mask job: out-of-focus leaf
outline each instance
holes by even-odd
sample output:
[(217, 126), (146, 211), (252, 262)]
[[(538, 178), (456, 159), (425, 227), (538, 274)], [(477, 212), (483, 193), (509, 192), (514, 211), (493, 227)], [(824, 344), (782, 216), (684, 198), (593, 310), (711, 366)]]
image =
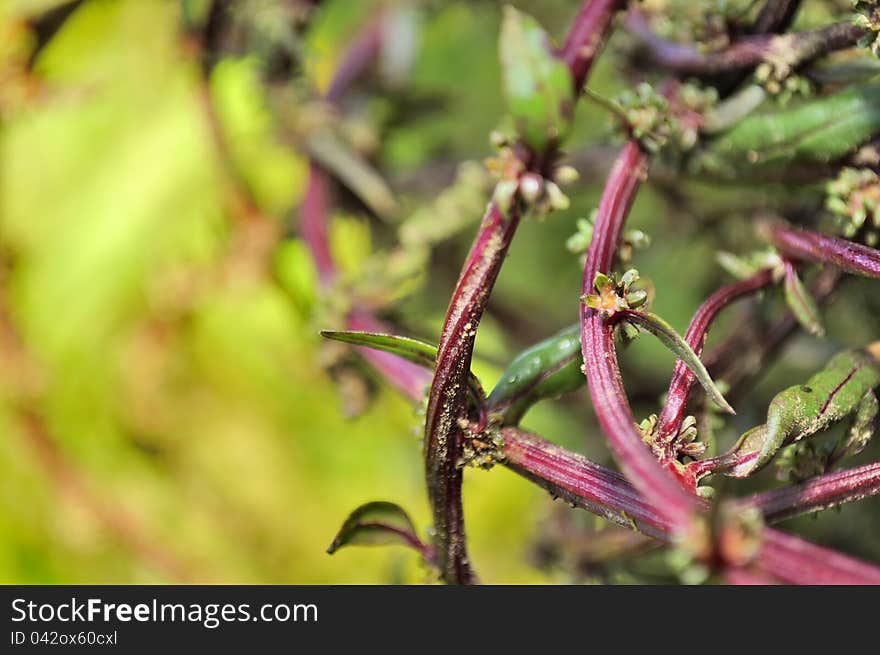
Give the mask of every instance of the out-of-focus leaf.
[(823, 336), (825, 332), (819, 311), (814, 299), (803, 283), (794, 267), (786, 264), (784, 283), (784, 293), (786, 302), (797, 320), (807, 332), (815, 336)]
[(549, 143), (563, 141), (570, 131), (574, 91), (572, 76), (566, 64), (552, 54), (549, 37), (535, 19), (508, 6), (505, 10), (504, 20), (501, 32), (499, 50), (502, 67), (505, 94), (520, 137), (528, 145), (537, 150), (544, 150)]
[(345, 521), (327, 550), (328, 554), (333, 554), (344, 546), (355, 545), (389, 545), (398, 544), (407, 546), (423, 552), (425, 547), (416, 535), (416, 530), (409, 516), (399, 505), (386, 501), (374, 501), (362, 505), (353, 511)]

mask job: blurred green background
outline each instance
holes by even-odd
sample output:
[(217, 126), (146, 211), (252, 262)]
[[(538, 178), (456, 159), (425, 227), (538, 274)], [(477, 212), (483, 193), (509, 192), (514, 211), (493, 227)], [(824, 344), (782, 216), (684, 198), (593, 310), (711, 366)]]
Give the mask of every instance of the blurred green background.
[[(429, 522), (422, 477), (418, 412), (348, 355), (341, 370), (316, 331), (338, 325), (344, 287), (323, 294), (295, 225), (308, 171), (302, 136), (323, 110), (315, 102), (349, 43), (379, 2), (246, 0), (235, 3), (237, 26), (204, 76), (195, 32), (206, 3), (165, 0), (84, 0), (44, 45), (34, 20), (60, 0), (0, 0), (0, 462), (0, 583), (416, 583), (431, 579), (412, 554), (399, 548), (351, 548), (330, 557), (324, 551), (347, 513), (365, 500), (388, 499), (404, 505), (423, 532)], [(503, 121), (496, 49), (502, 2), (382, 2), (396, 17), (397, 49), (352, 88), (338, 114), (351, 140), (391, 187), (399, 208), (381, 221), (348, 191), (334, 186), (330, 242), (349, 286), (378, 280), (403, 226), (418, 219), (448, 232), (417, 276), (398, 281), (385, 313), (403, 332), (436, 341), (450, 291), (489, 191), (478, 166), (455, 185), (457, 163), (491, 155), (486, 135)], [(613, 148), (609, 118), (595, 105), (583, 102), (570, 150), (585, 179), (571, 191), (572, 208), (542, 221), (523, 222), (478, 338), (476, 369), (488, 387), (515, 351), (575, 320), (581, 262), (564, 248), (578, 218), (590, 215)], [(659, 291), (653, 307), (682, 332), (701, 298), (726, 279), (712, 258), (716, 249), (745, 250), (754, 243), (747, 221), (749, 208), (780, 202), (791, 189), (669, 185), (668, 180), (641, 193), (630, 223), (650, 233), (654, 244), (635, 259)], [(557, 509), (543, 492), (498, 466), (490, 472), (467, 470), (464, 492), (471, 557), (485, 582), (527, 583), (568, 581), (566, 571), (535, 567), (534, 544)], [(757, 421), (773, 392), (810, 374), (834, 349), (877, 339), (878, 293), (853, 281), (828, 315), (830, 340), (799, 339), (750, 393), (725, 438)], [(880, 518), (876, 499), (822, 517), (789, 522), (786, 526), (863, 557), (880, 557)], [(610, 461), (583, 392), (531, 411), (524, 425), (605, 463)], [(674, 360), (661, 346), (643, 338), (623, 354), (626, 383), (638, 413), (655, 412)], [(590, 83), (608, 95), (629, 82), (619, 69), (626, 36), (615, 36)], [(516, 3), (558, 36), (580, 3), (553, 0)], [(458, 216), (436, 200), (449, 186), (463, 193)], [(768, 317), (779, 311), (779, 299), (771, 293), (764, 304)], [(821, 2), (803, 20), (823, 18)], [(812, 202), (807, 188), (797, 203)]]

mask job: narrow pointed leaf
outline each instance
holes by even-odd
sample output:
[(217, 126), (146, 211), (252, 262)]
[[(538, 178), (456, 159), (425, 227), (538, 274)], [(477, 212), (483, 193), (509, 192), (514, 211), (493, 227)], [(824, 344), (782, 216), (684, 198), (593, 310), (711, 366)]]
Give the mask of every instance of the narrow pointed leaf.
[(794, 267), (790, 262), (786, 262), (785, 268), (784, 291), (785, 299), (793, 315), (807, 332), (816, 336), (824, 336), (824, 329), (818, 308), (812, 295), (803, 283)]
[(331, 555), (344, 546), (355, 545), (387, 545), (400, 544), (416, 549), (423, 555), (427, 547), (418, 539), (414, 525), (406, 512), (397, 504), (385, 501), (374, 501), (362, 505), (353, 511), (345, 521), (327, 551)]
[[(339, 331), (323, 330), (319, 333), (325, 338), (351, 344), (357, 346), (370, 348), (390, 353), (433, 371), (435, 367), (437, 354), (437, 347), (429, 342), (405, 336), (361, 331)], [(471, 395), (476, 404), (480, 405), (485, 398), (485, 393), (479, 380), (474, 374), (469, 373), (469, 387)]]
[(380, 174), (372, 165), (335, 135), (328, 131), (322, 130), (309, 135), (305, 143), (305, 148), (310, 156), (324, 167), (331, 171), (369, 207), (379, 217), (388, 220), (396, 213), (398, 206), (392, 191)]
[(711, 399), (721, 408), (728, 413), (735, 414), (733, 409), (726, 400), (711, 378), (703, 363), (683, 338), (664, 320), (653, 313), (633, 310), (625, 310), (625, 319), (635, 324), (653, 334), (668, 348), (681, 359), (688, 368), (692, 371)]
[(338, 331), (322, 330), (321, 335), (325, 338), (364, 347), (380, 350), (396, 355), (414, 363), (433, 370), (437, 354), (437, 348), (433, 344), (414, 338), (397, 335), (356, 331)]

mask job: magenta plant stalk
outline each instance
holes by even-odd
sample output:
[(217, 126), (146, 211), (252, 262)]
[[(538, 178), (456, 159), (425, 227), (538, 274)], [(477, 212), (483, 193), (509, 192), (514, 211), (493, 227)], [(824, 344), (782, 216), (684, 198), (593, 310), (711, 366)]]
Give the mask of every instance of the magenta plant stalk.
[[(581, 304), (582, 351), (589, 388), (596, 416), (618, 462), (626, 476), (643, 495), (652, 499), (661, 514), (679, 528), (686, 524), (697, 505), (696, 500), (670, 471), (664, 470), (644, 443), (629, 405), (620, 374), (614, 343), (614, 326), (604, 319), (601, 313)], [(591, 293), (596, 272), (609, 273), (612, 268), (625, 219), (638, 187), (646, 174), (647, 156), (636, 140), (629, 140), (623, 148), (608, 177), (600, 203), (585, 264), (582, 291), (584, 295)]]
[(328, 213), (328, 181), (327, 174), (314, 162), (310, 162), (306, 189), (299, 208), (299, 230), (305, 244), (311, 254), (318, 276), (320, 285), (325, 288), (335, 276), (336, 268), (330, 251), (326, 221)]
[(771, 529), (764, 529), (763, 540), (755, 561), (760, 570), (779, 580), (790, 584), (821, 585), (853, 585), (880, 584), (880, 568), (816, 545), (796, 537)]
[[(720, 311), (736, 300), (764, 288), (773, 282), (773, 272), (769, 269), (764, 269), (743, 280), (726, 285), (708, 297), (693, 316), (684, 338), (697, 355), (701, 355), (710, 326)], [(668, 450), (670, 445), (680, 429), (689, 396), (695, 381), (695, 375), (680, 359), (675, 365), (666, 400), (657, 423), (657, 445)], [(667, 459), (674, 457), (676, 453), (666, 452)]]
[(792, 258), (831, 265), (851, 274), (880, 279), (880, 250), (872, 248), (837, 237), (826, 235), (775, 221), (761, 225), (762, 234), (785, 255)]
[[(672, 451), (658, 461), (642, 440), (623, 387), (614, 346), (613, 323), (585, 305), (581, 307), (581, 343), (587, 379), (597, 418), (626, 477), (516, 427), (502, 428), (502, 461), (507, 467), (572, 504), (664, 541), (674, 541), (708, 506), (691, 492), (687, 475), (677, 474)], [(467, 558), (461, 499), (460, 456), (465, 424), (484, 426), (477, 407), (468, 415), (468, 381), (476, 331), (524, 209), (517, 198), (505, 213), (494, 203), (489, 204), (452, 296), (442, 330), (434, 375), (391, 354), (361, 349), (368, 362), (399, 391), (417, 401), (430, 380), (425, 437), (426, 476), (436, 533), (432, 557), (446, 583), (468, 583), (476, 580)], [(727, 580), (738, 583), (880, 583), (880, 568), (766, 528), (756, 557), (746, 564), (718, 561)], [(596, 272), (611, 273), (627, 212), (646, 173), (648, 157), (636, 140), (625, 144), (607, 179), (585, 264), (583, 292), (590, 293)], [(803, 484), (760, 494), (736, 502), (740, 508), (759, 508), (767, 520), (776, 520), (879, 493), (880, 463), (822, 476)], [(878, 252), (857, 244), (780, 224), (771, 224), (764, 234), (787, 257), (827, 263), (849, 272), (878, 277)], [(579, 91), (608, 31), (614, 15), (626, 2), (596, 0), (584, 3), (558, 56), (569, 65)], [(325, 236), (327, 175), (314, 164), (303, 206), (303, 230), (323, 282), (332, 278), (334, 267)], [(685, 340), (699, 354), (714, 316), (728, 304), (773, 282), (772, 271), (766, 270), (716, 291), (703, 303), (691, 321)], [(377, 20), (354, 42), (326, 96), (334, 103), (381, 44), (381, 25)], [(679, 428), (695, 376), (678, 361), (659, 423), (662, 442), (668, 447)], [(846, 44), (855, 32), (840, 25), (791, 37), (801, 61)], [(743, 36), (725, 56), (733, 58), (724, 66), (708, 72), (727, 72), (749, 67), (767, 52), (767, 39)], [(791, 20), (799, 4), (798, 0), (765, 3), (752, 30), (758, 35), (776, 30)], [(372, 332), (391, 331), (366, 308), (355, 307), (347, 316), (348, 329)], [(540, 174), (548, 171), (556, 155), (553, 145), (545, 152), (517, 151), (526, 169)], [(828, 296), (838, 277), (831, 268), (820, 275), (819, 298)], [(776, 337), (763, 340), (778, 345), (795, 327), (789, 314), (779, 324)], [(693, 464), (711, 467), (711, 459)]]
[[(643, 12), (634, 8), (629, 12), (626, 22), (627, 29), (638, 37), (645, 47), (650, 50), (650, 61), (661, 68), (681, 74), (694, 75), (710, 75), (755, 67), (767, 60), (778, 46), (778, 36), (767, 33), (756, 33), (739, 38), (725, 49), (715, 52), (703, 52), (689, 44), (682, 44), (662, 39), (652, 32)], [(801, 64), (826, 54), (855, 45), (866, 33), (865, 29), (850, 22), (843, 22), (815, 30), (787, 35), (787, 59), (796, 64)]]
[(787, 486), (759, 493), (740, 501), (741, 506), (759, 507), (766, 520), (776, 521), (866, 498), (880, 493), (880, 461), (869, 464), (815, 477), (800, 484)]
[(552, 495), (626, 527), (633, 527), (647, 535), (663, 540), (669, 540), (670, 525), (657, 510), (650, 505), (622, 475), (595, 463), (582, 456), (551, 443), (534, 434), (515, 428), (503, 428), (502, 433), (504, 441), (504, 465), (547, 490)]
[[(459, 421), (468, 418), (464, 414), (467, 385), (477, 328), (521, 216), (519, 201), (515, 199), (506, 216), (493, 201), (487, 209), (450, 301), (440, 338), (434, 379), (429, 393), (425, 429), (425, 466), (429, 500), (434, 520), (436, 559), (443, 578), (447, 583), (466, 584), (474, 581), (474, 575), (467, 557), (461, 496), (462, 473), (458, 465), (463, 437)], [(615, 10), (626, 4), (618, 0), (596, 0), (583, 4), (572, 25), (561, 54), (568, 64), (577, 85), (582, 84), (610, 28)], [(523, 161), (529, 169), (539, 173), (556, 154), (552, 151), (542, 153), (524, 152)]]

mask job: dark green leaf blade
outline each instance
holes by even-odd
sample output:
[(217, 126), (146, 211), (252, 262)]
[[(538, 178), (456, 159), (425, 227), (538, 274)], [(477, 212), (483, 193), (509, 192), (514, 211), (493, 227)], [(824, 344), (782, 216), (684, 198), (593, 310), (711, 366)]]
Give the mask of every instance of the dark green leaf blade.
[(437, 348), (433, 344), (414, 338), (397, 335), (357, 331), (339, 331), (323, 330), (319, 333), (325, 338), (355, 345), (383, 351), (399, 356), (409, 361), (433, 370), (437, 354)]
[(414, 525), (406, 512), (397, 504), (386, 501), (374, 501), (362, 505), (353, 511), (345, 521), (327, 550), (327, 554), (332, 554), (344, 546), (357, 545), (387, 545), (400, 544), (416, 549), (423, 555), (426, 551), (426, 546), (418, 539)]

